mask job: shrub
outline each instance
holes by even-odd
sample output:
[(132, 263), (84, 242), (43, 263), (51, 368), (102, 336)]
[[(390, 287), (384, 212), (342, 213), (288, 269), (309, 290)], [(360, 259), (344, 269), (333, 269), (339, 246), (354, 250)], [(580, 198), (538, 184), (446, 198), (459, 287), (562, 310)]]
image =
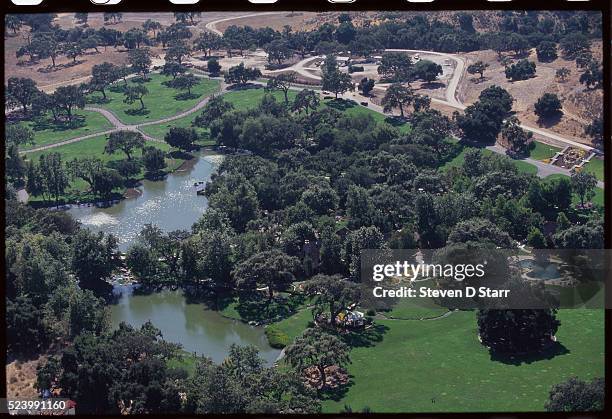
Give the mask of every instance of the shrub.
[(282, 349), (291, 343), (288, 335), (284, 332), (279, 329), (275, 326), (271, 325), (271, 326), (266, 327), (265, 332), (266, 336), (271, 347), (278, 349)]
[(506, 78), (512, 81), (522, 80), (526, 80), (536, 75), (536, 63), (523, 59), (512, 65), (506, 68), (505, 72)]
[(562, 108), (562, 105), (560, 100), (556, 94), (549, 93), (545, 93), (541, 98), (540, 97), (534, 106), (534, 113), (541, 118), (548, 118), (559, 114)]

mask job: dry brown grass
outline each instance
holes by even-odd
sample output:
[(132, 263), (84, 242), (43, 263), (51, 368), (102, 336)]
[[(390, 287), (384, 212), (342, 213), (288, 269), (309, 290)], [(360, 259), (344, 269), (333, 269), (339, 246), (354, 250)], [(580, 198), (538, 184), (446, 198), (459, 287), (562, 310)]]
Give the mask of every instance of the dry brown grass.
[(34, 386), (36, 379), (36, 369), (39, 363), (47, 361), (45, 356), (42, 356), (37, 359), (31, 360), (26, 362), (17, 360), (6, 365), (7, 389), (7, 398), (20, 398), (25, 399), (38, 397), (38, 393)]
[[(67, 66), (73, 60), (61, 56), (57, 60), (58, 67), (55, 71), (43, 72), (51, 63), (50, 59), (42, 60), (37, 63), (26, 63), (26, 57), (17, 59), (15, 54), (19, 47), (26, 43), (25, 37), (30, 28), (24, 27), (17, 36), (5, 35), (5, 84), (9, 77), (28, 77), (36, 81), (40, 88), (47, 91), (51, 91), (61, 85), (85, 82), (91, 73), (91, 68), (95, 65), (104, 62), (111, 62), (118, 65), (127, 64), (127, 51), (123, 47), (117, 48), (109, 48), (105, 51), (103, 47), (99, 48), (100, 54), (89, 54), (79, 58), (80, 64), (73, 66)], [(107, 27), (123, 31), (136, 27), (140, 27), (147, 19), (157, 20), (165, 26), (175, 22), (174, 18), (172, 13), (124, 13), (122, 22), (115, 24), (107, 25)], [(205, 30), (205, 23), (233, 15), (232, 13), (216, 12), (203, 13), (201, 18), (197, 19), (197, 24), (190, 27), (195, 36)], [(66, 29), (75, 27), (74, 13), (64, 13), (57, 16), (56, 23)], [(98, 29), (104, 26), (103, 15), (99, 13), (89, 13), (88, 25), (93, 28)], [(160, 47), (156, 47), (151, 50), (156, 56), (163, 52)], [(233, 13), (238, 16), (244, 13)]]
[[(503, 66), (498, 62), (496, 53), (490, 50), (465, 54), (467, 65), (476, 61), (481, 60), (490, 64), (483, 82), (476, 82), (472, 75), (466, 74), (459, 86), (458, 98), (466, 104), (470, 104), (477, 100), (478, 96), (483, 89), (492, 85), (498, 85), (507, 90), (515, 99), (514, 110), (521, 121), (534, 126), (540, 125), (538, 119), (534, 112), (534, 103), (545, 93), (553, 93), (558, 95), (562, 102), (564, 114), (559, 121), (541, 125), (544, 128), (583, 143), (590, 144), (592, 140), (584, 135), (584, 127), (591, 122), (594, 117), (601, 114), (603, 110), (603, 90), (587, 90), (579, 81), (581, 71), (577, 67), (574, 61), (570, 61), (560, 58), (550, 63), (542, 63), (538, 61), (534, 50), (532, 50), (528, 59), (537, 63), (536, 77), (522, 81), (510, 82), (506, 79)], [(564, 83), (559, 81), (555, 78), (556, 70), (563, 67), (570, 69), (571, 74)], [(593, 53), (595, 57), (601, 57), (601, 42), (596, 42), (593, 47)]]

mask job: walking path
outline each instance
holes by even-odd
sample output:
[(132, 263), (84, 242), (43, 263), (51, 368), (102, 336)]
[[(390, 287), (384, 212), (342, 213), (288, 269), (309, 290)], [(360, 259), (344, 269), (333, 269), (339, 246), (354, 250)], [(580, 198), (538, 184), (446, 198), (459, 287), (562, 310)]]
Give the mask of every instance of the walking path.
[[(116, 114), (109, 110), (104, 108), (94, 107), (90, 106), (85, 108), (85, 110), (98, 112), (104, 116), (114, 127), (108, 130), (74, 138), (60, 142), (21, 151), (24, 154), (46, 150), (57, 147), (104, 135), (108, 135), (114, 132), (124, 130), (139, 132), (147, 141), (163, 142), (163, 140), (157, 139), (148, 135), (141, 130), (141, 127), (166, 123), (185, 117), (204, 108), (210, 99), (209, 95), (200, 101), (193, 107), (172, 116), (153, 121), (148, 121), (143, 123), (133, 124), (127, 124), (121, 121)], [(223, 80), (218, 79), (220, 83), (220, 94), (227, 93), (227, 86)], [(202, 77), (200, 74), (196, 76)]]

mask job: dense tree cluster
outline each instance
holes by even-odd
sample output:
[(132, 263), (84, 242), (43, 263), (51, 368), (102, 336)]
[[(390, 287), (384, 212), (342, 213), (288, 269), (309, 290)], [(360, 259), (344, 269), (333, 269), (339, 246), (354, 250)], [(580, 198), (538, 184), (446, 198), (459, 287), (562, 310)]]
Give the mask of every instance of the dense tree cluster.
[(76, 223), (68, 214), (43, 210), (33, 210), (13, 200), (6, 200), (6, 241), (7, 247), (6, 260), (7, 330), (9, 353), (17, 357), (36, 355), (46, 350), (49, 346), (86, 332), (98, 335), (107, 331), (109, 321), (104, 302), (85, 287), (97, 287), (115, 266), (116, 240), (110, 236), (96, 235), (85, 230), (80, 230)]

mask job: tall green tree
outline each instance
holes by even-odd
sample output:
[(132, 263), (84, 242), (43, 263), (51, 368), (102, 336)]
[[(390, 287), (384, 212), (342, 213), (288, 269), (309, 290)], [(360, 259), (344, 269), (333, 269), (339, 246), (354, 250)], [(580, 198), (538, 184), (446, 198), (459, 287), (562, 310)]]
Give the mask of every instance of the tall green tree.
[(326, 368), (333, 366), (343, 367), (350, 363), (349, 352), (349, 347), (344, 342), (334, 335), (324, 332), (318, 328), (309, 328), (289, 346), (285, 349), (285, 357), (291, 366), (303, 374), (306, 369), (310, 367), (315, 367), (319, 373), (320, 377), (319, 382), (319, 388), (323, 389), (327, 387), (327, 377)]
[(121, 151), (126, 154), (128, 160), (132, 160), (133, 155), (132, 155), (135, 150), (144, 148), (145, 142), (144, 136), (140, 132), (134, 131), (125, 130), (121, 131), (118, 131), (111, 133), (105, 146), (104, 152), (107, 154), (113, 154), (117, 151)]
[(358, 284), (350, 281), (345, 280), (338, 276), (317, 275), (307, 282), (304, 288), (306, 293), (315, 299), (315, 304), (320, 312), (327, 311), (329, 315), (329, 321), (332, 326), (336, 326), (336, 317), (344, 310), (348, 310), (349, 306), (359, 303), (361, 296), (361, 290)]
[(282, 291), (295, 280), (294, 273), (298, 271), (299, 261), (297, 258), (289, 256), (277, 250), (272, 250), (256, 254), (238, 265), (231, 273), (236, 283), (239, 288), (252, 290), (261, 285), (267, 287), (268, 298), (269, 302), (273, 299), (275, 291)]

